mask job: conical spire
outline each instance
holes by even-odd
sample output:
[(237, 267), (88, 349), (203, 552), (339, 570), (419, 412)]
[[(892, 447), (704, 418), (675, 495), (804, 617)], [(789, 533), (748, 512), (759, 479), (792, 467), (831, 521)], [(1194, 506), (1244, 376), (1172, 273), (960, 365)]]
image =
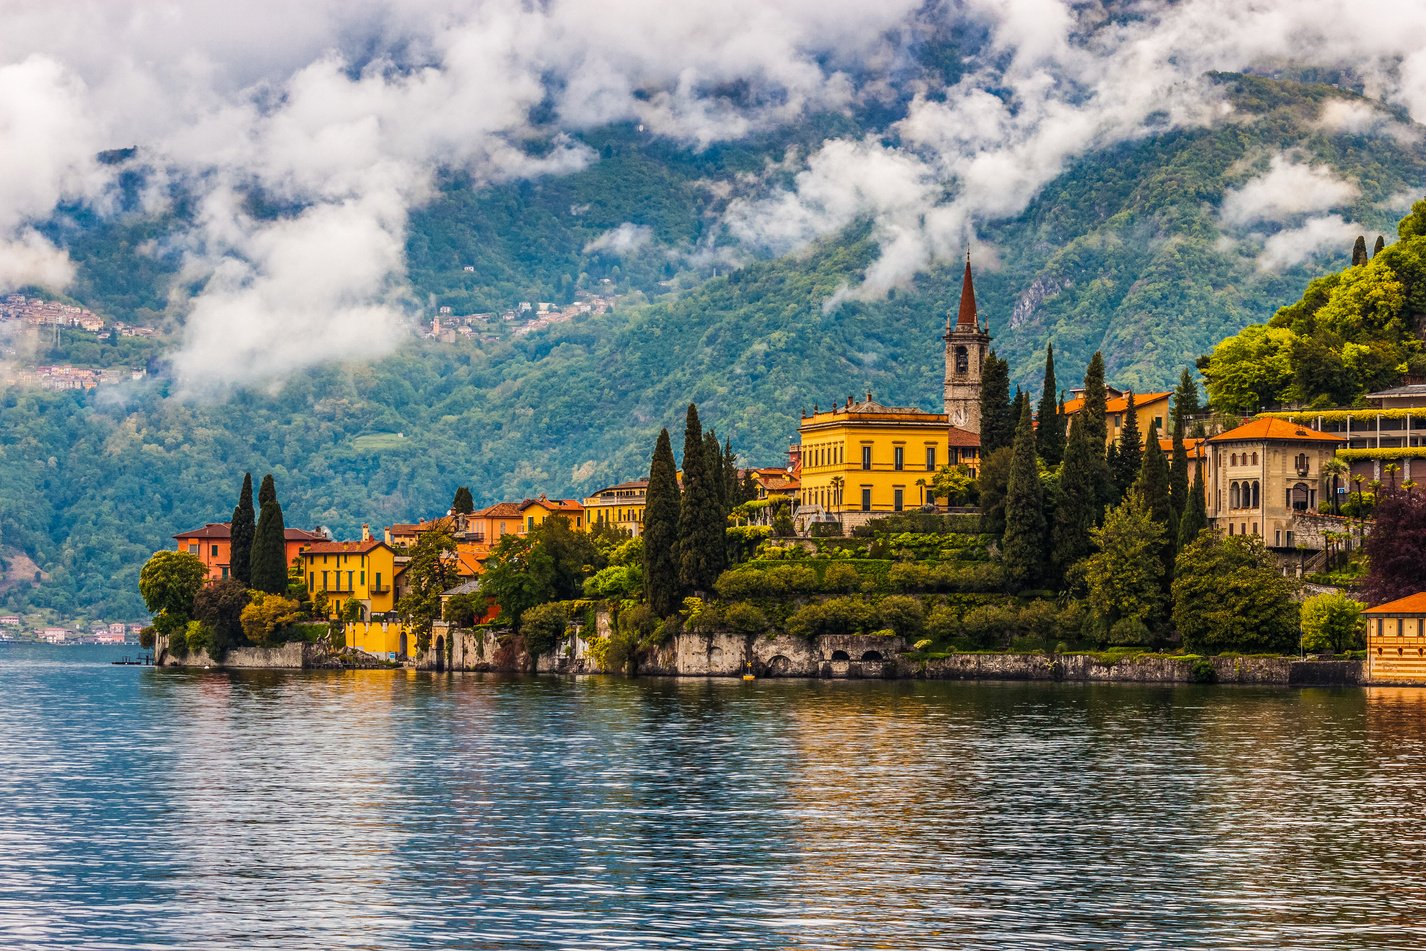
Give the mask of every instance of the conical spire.
[(966, 262), (963, 279), (956, 330), (979, 330), (978, 317), (973, 285), (969, 252), (967, 252)]

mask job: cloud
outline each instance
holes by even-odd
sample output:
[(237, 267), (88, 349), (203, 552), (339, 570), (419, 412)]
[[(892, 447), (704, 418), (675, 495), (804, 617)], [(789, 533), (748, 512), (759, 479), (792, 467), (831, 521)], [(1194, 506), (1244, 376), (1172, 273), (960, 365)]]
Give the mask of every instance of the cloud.
[(649, 226), (626, 222), (603, 233), (585, 245), (582, 252), (587, 255), (602, 252), (622, 257), (642, 249), (652, 241), (653, 232)]
[(1299, 163), (1280, 153), (1271, 159), (1268, 171), (1225, 193), (1220, 212), (1220, 219), (1229, 227), (1241, 227), (1260, 222), (1283, 222), (1298, 216), (1340, 207), (1356, 197), (1359, 190), (1357, 186), (1340, 178), (1328, 166)]
[(1332, 214), (1310, 219), (1300, 226), (1279, 232), (1267, 238), (1256, 260), (1258, 269), (1267, 272), (1278, 272), (1318, 256), (1328, 249), (1334, 250), (1339, 257), (1349, 258), (1351, 246), (1356, 236), (1363, 233), (1361, 226), (1346, 221), (1340, 215)]

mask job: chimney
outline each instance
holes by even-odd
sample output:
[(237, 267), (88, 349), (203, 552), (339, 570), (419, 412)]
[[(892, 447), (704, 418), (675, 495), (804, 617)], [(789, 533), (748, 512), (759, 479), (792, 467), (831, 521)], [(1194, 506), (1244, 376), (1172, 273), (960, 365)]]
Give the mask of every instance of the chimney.
[(364, 523), (362, 526), (362, 532), (361, 541), (366, 542), (371, 540), (371, 534), (369, 524)]
[(866, 401), (869, 403), (873, 401), (873, 396), (872, 391), (868, 390), (866, 394)]
[(392, 538), (391, 533), (389, 527), (384, 529), (383, 536), (383, 540), (389, 547), (392, 543)]

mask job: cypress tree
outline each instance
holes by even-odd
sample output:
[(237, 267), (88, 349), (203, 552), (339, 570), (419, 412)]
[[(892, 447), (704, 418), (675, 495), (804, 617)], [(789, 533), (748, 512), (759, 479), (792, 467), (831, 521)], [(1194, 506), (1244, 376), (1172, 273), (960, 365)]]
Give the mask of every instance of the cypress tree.
[(288, 567), (286, 559), (284, 518), (270, 473), (264, 478), (259, 498), (267, 497), (262, 504), (255, 530), (252, 551), (250, 584), (254, 589), (275, 594), (286, 594)]
[(1138, 424), (1133, 391), (1127, 394), (1124, 424), (1121, 429), (1117, 448), (1115, 481), (1122, 496), (1138, 477), (1143, 451), (1141, 436)]
[(474, 508), (473, 497), (468, 487), (462, 486), (457, 489), (453, 498), (451, 509), (453, 514), (462, 515), (467, 515), (473, 513)]
[(1172, 519), (1168, 526), (1170, 540), (1176, 539), (1178, 525), (1186, 506), (1189, 487), (1189, 464), (1185, 446), (1183, 425), (1181, 421), (1175, 425), (1172, 438), (1172, 458), (1169, 470), (1169, 490)]
[(1006, 527), (1002, 545), (1002, 555), (1008, 582), (1013, 589), (1024, 590), (1038, 586), (1045, 577), (1047, 531), (1044, 492), (1038, 469), (1034, 432), (1028, 400), (1022, 400), (1022, 410), (1013, 445), (1011, 466), (1005, 501)]
[(1181, 553), (1208, 525), (1201, 469), (1195, 472), (1195, 476), (1178, 529), (1178, 548)]
[(271, 501), (276, 501), (275, 481), (270, 473), (264, 477), (259, 490), (258, 501), (259, 512), (263, 505)]
[(982, 371), (981, 394), (981, 456), (985, 457), (997, 449), (1011, 445), (1016, 418), (1011, 416), (1008, 363), (991, 351), (987, 355)]
[(1372, 256), (1374, 257), (1384, 249), (1385, 245), (1384, 236), (1380, 235), (1379, 234), (1374, 245)]
[(737, 457), (731, 446), (731, 440), (725, 439), (722, 455), (722, 473), (724, 488), (725, 507), (730, 511), (744, 500), (741, 497), (741, 487), (738, 475)]
[(1018, 421), (1026, 410), (1030, 409), (1030, 399), (1017, 385), (1010, 407), (1010, 417), (1011, 423), (1004, 446), (1012, 446), (1015, 437), (1018, 433)]
[(230, 528), (230, 576), (245, 585), (250, 585), (252, 552), (255, 529), (255, 514), (253, 502), (252, 482), (250, 473), (245, 473), (238, 502), (233, 513)]
[(720, 442), (714, 430), (709, 429), (704, 436), (704, 451), (702, 455), (702, 461), (705, 467), (705, 475), (720, 509), (726, 518), (727, 512), (731, 510), (731, 504), (726, 491), (727, 487), (722, 465), (722, 450)]
[(653, 612), (660, 617), (667, 617), (677, 609), (679, 601), (678, 562), (678, 536), (680, 509), (680, 492), (677, 481), (676, 466), (667, 429), (662, 429), (658, 438), (651, 462), (643, 528), (643, 553), (646, 597)]
[(1086, 425), (1086, 434), (1092, 447), (1101, 453), (1106, 452), (1108, 443), (1106, 414), (1107, 396), (1104, 365), (1101, 353), (1096, 351), (1087, 367), (1084, 379), (1083, 404), (1081, 413)]
[(1065, 433), (1064, 420), (1059, 409), (1058, 390), (1056, 384), (1053, 347), (1051, 343), (1047, 348), (1043, 386), (1038, 408), (1037, 451), (1047, 466), (1053, 467), (1063, 460), (1065, 449)]
[(709, 592), (726, 559), (725, 517), (722, 511), (717, 487), (709, 477), (710, 466), (706, 462), (705, 442), (695, 404), (690, 404), (686, 419), (683, 462), (683, 486), (678, 527), (679, 549), (679, 581), (686, 593)]
[(1173, 403), (1171, 411), (1172, 425), (1174, 429), (1182, 427), (1186, 436), (1191, 418), (1199, 415), (1202, 411), (1197, 386), (1189, 369), (1185, 368), (1182, 372), (1180, 379), (1173, 396)]
[(1164, 530), (1160, 555), (1166, 581), (1172, 577), (1175, 530), (1178, 524), (1174, 521), (1170, 492), (1170, 476), (1169, 467), (1159, 446), (1157, 422), (1150, 424), (1147, 443), (1142, 456), (1140, 469), (1134, 488), (1141, 494), (1150, 515)]
[(1357, 266), (1367, 262), (1368, 257), (1365, 240), (1364, 236), (1359, 235), (1354, 244), (1352, 254), (1352, 265)]
[(1058, 580), (1062, 581), (1069, 568), (1093, 551), (1091, 532), (1102, 516), (1104, 464), (1095, 447), (1091, 445), (1084, 422), (1081, 418), (1070, 426), (1057, 492), (1057, 498), (1051, 530), (1051, 562)]

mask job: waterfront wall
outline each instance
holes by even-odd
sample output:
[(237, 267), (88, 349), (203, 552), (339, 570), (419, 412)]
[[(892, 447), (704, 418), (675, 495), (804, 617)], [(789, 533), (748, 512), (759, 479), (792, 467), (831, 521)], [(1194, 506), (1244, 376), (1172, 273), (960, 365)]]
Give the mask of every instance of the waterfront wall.
[(269, 647), (246, 647), (228, 651), (220, 663), (202, 651), (194, 651), (178, 656), (169, 651), (166, 638), (160, 636), (155, 643), (155, 664), (160, 666), (181, 667), (220, 667), (230, 669), (308, 669), (334, 666), (326, 650), (305, 642), (295, 642)]

